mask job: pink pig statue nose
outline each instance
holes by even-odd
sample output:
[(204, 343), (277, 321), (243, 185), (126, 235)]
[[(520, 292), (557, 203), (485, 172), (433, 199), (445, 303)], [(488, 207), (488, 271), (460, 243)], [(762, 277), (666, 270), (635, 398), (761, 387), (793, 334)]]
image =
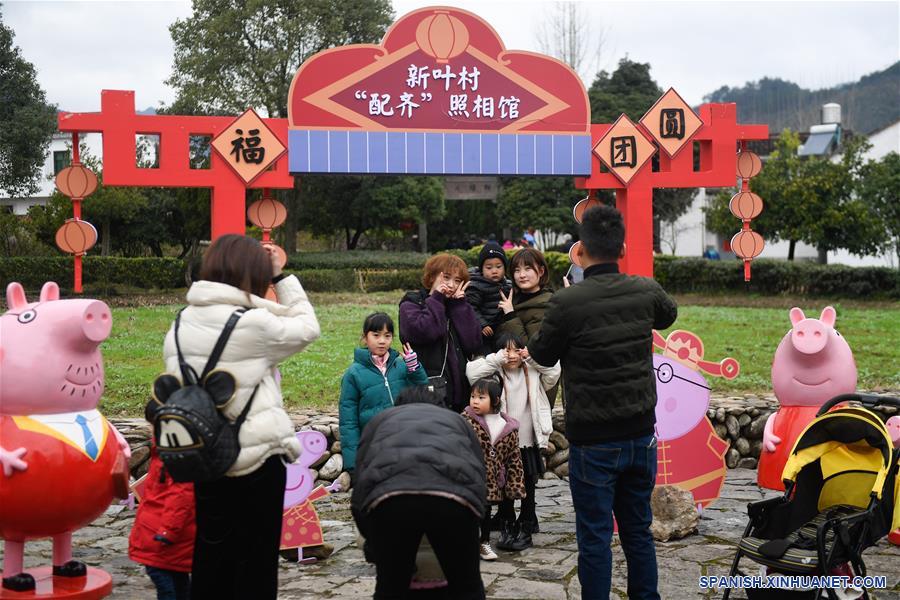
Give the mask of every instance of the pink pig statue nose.
[(82, 330), (85, 336), (92, 342), (99, 343), (107, 339), (110, 334), (112, 323), (111, 312), (109, 308), (104, 302), (98, 301), (90, 301), (84, 310), (82, 317)]
[(815, 354), (823, 350), (828, 340), (828, 329), (817, 319), (805, 319), (794, 325), (791, 335), (791, 340), (794, 347), (800, 352), (806, 354)]

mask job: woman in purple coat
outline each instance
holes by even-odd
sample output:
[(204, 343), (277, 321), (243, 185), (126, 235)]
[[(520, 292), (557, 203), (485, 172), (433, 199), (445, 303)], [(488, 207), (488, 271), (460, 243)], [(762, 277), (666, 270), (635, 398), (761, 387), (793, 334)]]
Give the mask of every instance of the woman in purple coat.
[(469, 386), (466, 376), (467, 357), (477, 352), (482, 342), (480, 325), (474, 310), (464, 297), (469, 280), (468, 270), (463, 260), (455, 256), (447, 254), (439, 254), (430, 258), (424, 266), (423, 289), (406, 293), (400, 303), (399, 314), (400, 337), (403, 343), (410, 343), (416, 350), (420, 363), (424, 366), (429, 377), (429, 385), (445, 402), (448, 407), (460, 413), (469, 402)]

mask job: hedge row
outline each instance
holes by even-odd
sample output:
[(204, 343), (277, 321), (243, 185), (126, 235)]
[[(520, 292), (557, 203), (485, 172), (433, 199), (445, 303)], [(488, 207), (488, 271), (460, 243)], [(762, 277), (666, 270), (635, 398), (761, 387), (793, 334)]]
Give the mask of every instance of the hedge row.
[(751, 262), (751, 282), (745, 283), (743, 275), (743, 262), (735, 260), (713, 261), (700, 258), (682, 258), (659, 256), (655, 258), (654, 271), (655, 278), (668, 291), (678, 293), (698, 292), (702, 293), (749, 292), (765, 295), (832, 296), (848, 298), (900, 298), (900, 271), (885, 267), (850, 267), (842, 265), (822, 265), (806, 262), (792, 262), (770, 259), (761, 259)]
[(306, 290), (314, 292), (369, 292), (388, 291), (400, 289), (414, 289), (420, 287), (422, 273), (421, 266), (413, 269), (330, 269), (301, 270), (288, 269), (288, 271), (297, 275)]
[[(83, 281), (87, 283), (111, 285), (121, 285), (145, 289), (168, 289), (185, 287), (185, 261), (175, 258), (132, 258), (88, 256), (83, 259)], [(3, 258), (0, 262), (0, 280), (4, 288), (9, 282), (18, 281), (28, 290), (37, 290), (47, 281), (56, 281), (64, 291), (71, 289), (74, 276), (74, 260), (70, 257), (23, 257)]]
[[(744, 283), (742, 262), (738, 261), (713, 261), (697, 258), (657, 256), (655, 260), (655, 277), (667, 291), (678, 293), (700, 293), (751, 292), (763, 295), (788, 295), (857, 298), (900, 298), (900, 270), (880, 267), (852, 267), (761, 259), (752, 263), (752, 281)], [(359, 262), (347, 262), (356, 256), (354, 252), (331, 253), (328, 259), (323, 252), (315, 258), (301, 268), (289, 265), (288, 270), (297, 274), (308, 290), (320, 292), (369, 292), (417, 288), (420, 284), (424, 255), (408, 253), (399, 255), (395, 262), (407, 265), (377, 264), (375, 253), (365, 253), (367, 258)], [(169, 289), (185, 287), (185, 261), (173, 258), (91, 257), (84, 258), (83, 280), (92, 289), (118, 285), (142, 289)], [(19, 281), (29, 290), (38, 290), (45, 281), (56, 281), (65, 290), (70, 289), (73, 278), (73, 260), (68, 257), (18, 257), (0, 259), (0, 283), (4, 287), (11, 281)], [(546, 256), (550, 267), (552, 285), (557, 286), (569, 267), (568, 256), (562, 253), (548, 252)], [(471, 265), (477, 264), (478, 249), (451, 251)], [(329, 261), (343, 266), (336, 268), (323, 268)]]
[(286, 268), (301, 271), (327, 269), (416, 269), (421, 267), (430, 255), (413, 252), (398, 252), (354, 250), (352, 251), (324, 252), (312, 252), (296, 254), (289, 257)]

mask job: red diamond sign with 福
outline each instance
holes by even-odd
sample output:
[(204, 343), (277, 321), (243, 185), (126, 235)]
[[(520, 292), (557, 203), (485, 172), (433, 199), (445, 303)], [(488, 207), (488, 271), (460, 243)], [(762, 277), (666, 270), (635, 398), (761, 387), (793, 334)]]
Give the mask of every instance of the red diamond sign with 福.
[(213, 139), (211, 146), (235, 171), (248, 185), (273, 164), (286, 150), (284, 145), (253, 109), (248, 109)]

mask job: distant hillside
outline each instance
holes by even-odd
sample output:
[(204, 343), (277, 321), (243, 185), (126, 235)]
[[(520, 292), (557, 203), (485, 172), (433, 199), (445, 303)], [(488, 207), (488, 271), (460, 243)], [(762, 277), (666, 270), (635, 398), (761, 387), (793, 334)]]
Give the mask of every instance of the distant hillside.
[(820, 90), (807, 90), (794, 83), (778, 79), (765, 78), (757, 82), (751, 82), (740, 88), (731, 88), (724, 86), (703, 98), (707, 102), (737, 102), (739, 123), (768, 123), (771, 132), (778, 132), (787, 127), (795, 131), (807, 131), (810, 125), (820, 123), (820, 106), (831, 101), (842, 105), (842, 126), (856, 133), (867, 134), (900, 120), (900, 60), (887, 69), (864, 76), (858, 81)]

